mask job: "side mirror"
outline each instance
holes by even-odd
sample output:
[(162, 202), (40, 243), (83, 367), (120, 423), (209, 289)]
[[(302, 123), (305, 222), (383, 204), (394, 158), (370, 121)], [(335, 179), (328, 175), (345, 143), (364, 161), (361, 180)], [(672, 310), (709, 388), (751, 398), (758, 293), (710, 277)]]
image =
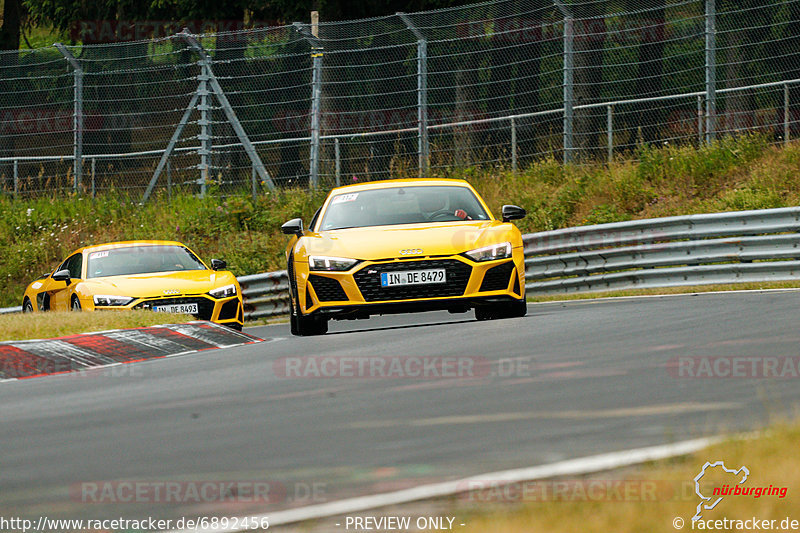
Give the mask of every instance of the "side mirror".
[(504, 205), (502, 208), (502, 218), (503, 222), (508, 222), (512, 220), (523, 219), (527, 214), (525, 210), (517, 206), (513, 205)]
[(56, 281), (65, 281), (68, 286), (71, 281), (70, 273), (68, 269), (63, 269), (56, 272), (52, 275), (52, 279)]
[(227, 264), (226, 261), (218, 259), (211, 259), (211, 266), (213, 271), (223, 270), (227, 268)]
[(296, 218), (291, 220), (290, 220), (282, 225), (281, 228), (282, 233), (289, 235), (297, 235), (298, 237), (303, 235), (303, 223), (301, 218)]

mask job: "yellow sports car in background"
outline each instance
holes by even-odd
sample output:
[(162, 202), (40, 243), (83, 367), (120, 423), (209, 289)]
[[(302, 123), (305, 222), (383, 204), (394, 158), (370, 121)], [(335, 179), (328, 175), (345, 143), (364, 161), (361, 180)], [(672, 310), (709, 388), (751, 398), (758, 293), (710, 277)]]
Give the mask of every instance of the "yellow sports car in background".
[(305, 230), (301, 219), (294, 219), (282, 225), (282, 232), (293, 236), (286, 250), (290, 283), (291, 330), (294, 335), (314, 335), (327, 333), (329, 319), (361, 319), (376, 314), (438, 310), (462, 313), (474, 308), (477, 320), (525, 316), (526, 311), (523, 248), (521, 232), (509, 221), (525, 217), (525, 210), (508, 204), (502, 208), (502, 220), (495, 219), (482, 199), (465, 180), (407, 179), (380, 181), (333, 189)]
[(58, 310), (148, 309), (159, 312), (191, 314), (198, 318), (241, 329), (243, 325), (243, 312), (241, 288), (224, 261), (212, 259), (210, 269), (188, 248), (179, 242), (163, 241), (128, 241), (85, 247), (75, 251), (51, 273), (31, 283), (25, 291), (22, 304), (23, 312)]

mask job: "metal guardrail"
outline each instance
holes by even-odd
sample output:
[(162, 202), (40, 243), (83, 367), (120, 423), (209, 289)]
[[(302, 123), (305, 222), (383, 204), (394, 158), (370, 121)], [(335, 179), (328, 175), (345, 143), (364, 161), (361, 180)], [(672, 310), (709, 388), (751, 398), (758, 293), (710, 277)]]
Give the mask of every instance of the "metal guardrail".
[(571, 293), (694, 285), (796, 280), (800, 276), (800, 207), (672, 217), (581, 227), (524, 235), (528, 294)]
[(7, 314), (18, 313), (22, 311), (22, 307), (21, 306), (18, 306), (14, 307), (0, 308), (0, 314)]
[(237, 279), (242, 289), (244, 304), (244, 312), (245, 320), (250, 320), (273, 316), (285, 315), (289, 313), (289, 292), (288, 275), (286, 271), (282, 271), (262, 273), (238, 277)]
[[(528, 295), (552, 294), (712, 284), (800, 280), (800, 207), (670, 217), (571, 228), (523, 235)], [(283, 270), (237, 277), (242, 288), (246, 320), (289, 314), (288, 274)], [(20, 307), (0, 309), (0, 314), (22, 311)]]

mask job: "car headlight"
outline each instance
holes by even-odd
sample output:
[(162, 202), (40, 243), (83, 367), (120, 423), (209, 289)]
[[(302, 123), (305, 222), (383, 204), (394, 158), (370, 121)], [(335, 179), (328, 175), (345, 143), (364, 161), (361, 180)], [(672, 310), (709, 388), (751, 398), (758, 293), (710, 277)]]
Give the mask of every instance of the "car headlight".
[(93, 297), (94, 305), (102, 307), (123, 306), (127, 305), (132, 302), (134, 298), (126, 296), (108, 295), (94, 295)]
[(237, 294), (237, 289), (235, 284), (231, 284), (222, 287), (211, 290), (209, 294), (215, 298), (224, 298), (234, 296)]
[(354, 259), (337, 257), (315, 256), (308, 256), (309, 270), (324, 271), (347, 271), (360, 261)]
[(505, 242), (505, 243), (488, 246), (472, 250), (465, 253), (469, 258), (477, 262), (487, 261), (501, 259), (511, 257), (512, 253), (512, 246), (510, 242)]

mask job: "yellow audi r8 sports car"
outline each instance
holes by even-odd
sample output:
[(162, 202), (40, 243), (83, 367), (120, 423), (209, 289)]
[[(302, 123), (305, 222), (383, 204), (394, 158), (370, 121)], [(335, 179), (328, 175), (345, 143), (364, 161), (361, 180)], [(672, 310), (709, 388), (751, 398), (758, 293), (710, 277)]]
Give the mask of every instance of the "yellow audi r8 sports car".
[(329, 319), (361, 319), (370, 315), (431, 310), (446, 310), (456, 313), (474, 309), (477, 320), (525, 316), (526, 312), (523, 245), (520, 231), (509, 221), (525, 217), (525, 210), (508, 204), (502, 208), (502, 220), (495, 219), (483, 200), (466, 181), (438, 179), (404, 179), (357, 184), (333, 189), (306, 229), (301, 219), (290, 220), (282, 226), (282, 232), (292, 236), (286, 251), (290, 284), (291, 330), (294, 335), (315, 335), (327, 333)]
[(52, 272), (31, 283), (25, 291), (22, 304), (23, 312), (62, 310), (148, 309), (159, 312), (183, 313), (238, 329), (243, 327), (243, 312), (241, 288), (224, 261), (212, 259), (210, 269), (188, 248), (179, 242), (163, 241), (128, 241), (90, 246), (76, 250)]

